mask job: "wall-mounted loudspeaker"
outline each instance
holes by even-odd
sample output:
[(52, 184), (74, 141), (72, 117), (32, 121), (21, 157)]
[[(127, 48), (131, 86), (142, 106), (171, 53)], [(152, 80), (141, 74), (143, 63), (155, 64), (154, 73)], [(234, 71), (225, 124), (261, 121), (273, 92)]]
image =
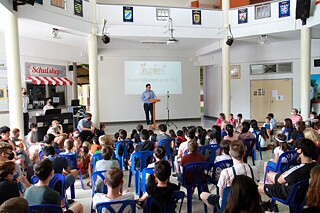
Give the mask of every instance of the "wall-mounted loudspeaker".
[(311, 0), (297, 0), (296, 9), (296, 19), (301, 19), (303, 25), (306, 25), (306, 21), (310, 16), (310, 12)]

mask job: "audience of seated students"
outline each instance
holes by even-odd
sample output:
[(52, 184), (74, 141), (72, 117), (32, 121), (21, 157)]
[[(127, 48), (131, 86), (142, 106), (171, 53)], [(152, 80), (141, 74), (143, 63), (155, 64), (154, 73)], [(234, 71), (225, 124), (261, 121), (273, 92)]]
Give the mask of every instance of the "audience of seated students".
[(309, 128), (305, 130), (304, 133), (304, 137), (313, 141), (318, 149), (319, 146), (320, 148), (320, 137), (314, 129), (310, 128)]
[(165, 139), (170, 138), (170, 137), (167, 133), (166, 135), (167, 130), (167, 126), (165, 124), (161, 124), (158, 126), (159, 130), (159, 134), (157, 135), (157, 139), (156, 139), (158, 143), (162, 140)]
[(222, 138), (221, 137), (221, 130), (220, 126), (214, 125), (213, 124), (211, 131), (211, 138), (209, 142), (209, 144), (220, 144)]
[[(14, 154), (12, 146), (9, 143), (5, 142), (0, 142), (0, 165), (6, 162), (13, 161), (14, 157)], [(22, 170), (20, 165), (16, 164), (15, 165), (15, 170), (17, 174), (16, 177), (17, 180), (18, 178), (21, 185), (21, 189), (23, 193), (24, 192), (26, 188), (30, 186), (31, 185), (25, 176), (23, 175)]]
[[(269, 161), (264, 163), (264, 173), (265, 171), (267, 166), (272, 168), (273, 171), (275, 171), (277, 166), (278, 160), (281, 154), (290, 150), (290, 148), (286, 141), (286, 136), (282, 134), (278, 134), (275, 136), (275, 140), (274, 145), (275, 145), (274, 152), (274, 158), (269, 160)], [(284, 162), (287, 160), (285, 159), (283, 160), (285, 160)]]
[[(173, 192), (179, 190), (179, 187), (175, 184), (174, 184), (168, 181), (171, 175), (171, 168), (170, 164), (166, 161), (160, 161), (155, 163), (154, 171), (154, 175), (150, 175), (148, 178), (147, 183), (146, 190), (148, 194), (149, 195), (155, 198), (158, 202), (164, 206), (165, 206), (170, 202)], [(151, 207), (151, 211), (157, 213), (161, 213), (160, 209), (156, 207)], [(140, 200), (143, 201), (145, 200)]]
[(238, 140), (239, 135), (234, 133), (234, 129), (233, 125), (229, 124), (228, 123), (226, 127), (227, 135), (222, 139), (231, 141)]
[(215, 163), (218, 162), (226, 160), (230, 160), (232, 159), (230, 155), (229, 154), (231, 141), (229, 140), (222, 140), (220, 144), (220, 150), (221, 154), (217, 156), (216, 155)]
[(276, 129), (277, 127), (277, 122), (274, 117), (274, 114), (272, 113), (270, 113), (266, 116), (270, 117), (270, 123), (272, 127), (272, 129)]
[(242, 130), (240, 134), (238, 139), (242, 141), (242, 140), (255, 138), (255, 136), (249, 131), (250, 127), (250, 126), (249, 122), (246, 122), (246, 121), (242, 123)]
[(0, 164), (0, 205), (7, 200), (14, 197), (18, 197), (22, 196), (20, 193), (18, 186), (18, 185), (15, 175), (16, 177), (17, 172), (16, 171), (16, 167), (14, 162), (9, 161)]
[(298, 121), (302, 121), (302, 117), (298, 114), (298, 110), (295, 108), (294, 107), (291, 111), (291, 115), (290, 118), (294, 126)]
[(199, 144), (197, 145), (205, 145), (206, 141), (206, 130), (201, 127), (202, 126), (198, 126), (197, 125), (195, 134), (196, 138), (196, 142)]
[(238, 114), (237, 115), (236, 124), (236, 128), (237, 132), (241, 132), (242, 130), (242, 124), (244, 121), (243, 117), (241, 113), (240, 113)]
[[(186, 152), (188, 149), (188, 143), (192, 141), (195, 142), (195, 129), (193, 128), (189, 128), (186, 133), (185, 136), (187, 140), (186, 142), (181, 143), (178, 149), (177, 157), (176, 155), (175, 158), (175, 168), (177, 172), (178, 170), (178, 162), (180, 162), (182, 158), (186, 153)], [(175, 177), (179, 176), (178, 175), (178, 173), (176, 173), (172, 175)]]
[[(116, 201), (129, 200), (134, 200), (134, 194), (129, 192), (128, 190), (123, 191), (123, 182), (124, 184), (123, 177), (123, 172), (118, 168), (111, 168), (106, 172), (104, 184), (107, 185), (108, 191), (107, 195), (102, 193), (97, 193), (93, 196), (92, 200), (93, 204), (93, 209), (97, 209), (96, 208), (97, 203), (106, 202)], [(119, 210), (121, 206), (121, 204), (114, 204), (116, 205), (112, 205), (112, 206), (115, 211), (115, 212), (119, 212)], [(131, 212), (129, 208), (130, 207), (127, 207), (124, 212), (126, 213)]]
[(0, 213), (29, 213), (29, 205), (27, 201), (23, 198), (19, 197), (14, 197), (16, 198), (11, 198), (3, 203), (0, 207)]
[(53, 119), (52, 124), (47, 131), (47, 134), (51, 134), (55, 136), (54, 141), (54, 142), (58, 144), (59, 148), (63, 149), (65, 139), (67, 138), (67, 134), (63, 132), (63, 128), (61, 124), (59, 124), (59, 121)]
[(258, 139), (258, 143), (260, 143), (261, 152), (262, 151), (266, 151), (270, 143), (270, 138), (267, 132), (267, 129), (264, 127), (262, 127), (260, 131), (260, 133)]
[(212, 195), (207, 192), (203, 192), (199, 195), (203, 201), (208, 207), (211, 211), (214, 207), (219, 209), (222, 201), (223, 193), (224, 188), (230, 187), (232, 182), (236, 175), (245, 175), (251, 177), (254, 181), (259, 182), (259, 174), (258, 170), (255, 166), (251, 166), (243, 162), (243, 158), (245, 154), (245, 148), (242, 142), (238, 140), (236, 140), (230, 143), (230, 149), (229, 153), (232, 158), (233, 162), (233, 166), (225, 169), (221, 171), (220, 177), (217, 185), (219, 188), (219, 195)]
[(236, 119), (235, 121), (234, 117), (232, 113), (229, 114), (228, 123), (232, 125), (234, 126), (232, 127), (236, 127)]
[(37, 143), (38, 141), (37, 133), (38, 129), (37, 124), (35, 123), (31, 123), (30, 125), (30, 129), (27, 135), (26, 144), (29, 147), (33, 144)]
[(41, 161), (40, 160), (38, 152), (35, 152), (31, 154), (30, 157), (30, 162), (27, 167), (27, 178), (30, 183), (31, 183), (31, 178), (34, 174), (34, 166), (37, 162)]
[(10, 128), (6, 126), (2, 126), (1, 128), (0, 126), (0, 142), (6, 142), (10, 144), (13, 148), (14, 151), (16, 148), (16, 147), (15, 143), (12, 142), (10, 138)]
[(182, 130), (178, 130), (177, 132), (177, 136), (176, 139), (179, 138), (180, 138), (182, 142), (185, 142), (186, 141), (185, 136)]
[(292, 145), (295, 141), (301, 138), (304, 138), (304, 130), (306, 129), (305, 122), (303, 121), (299, 121), (295, 124), (295, 128), (292, 133), (291, 138), (292, 139), (288, 140), (288, 143)]
[(176, 138), (177, 136), (174, 130), (172, 129), (170, 129), (169, 132), (170, 138)]
[(60, 156), (56, 156), (54, 148), (51, 146), (45, 146), (42, 151), (44, 156), (45, 156), (51, 160), (53, 164), (53, 169), (55, 173), (63, 174), (65, 177), (65, 187), (66, 189), (75, 182), (75, 179), (78, 175), (78, 170), (76, 169), (70, 170), (70, 168), (66, 159), (66, 158)]
[(94, 136), (95, 130), (95, 126), (92, 121), (91, 122), (92, 117), (91, 113), (85, 113), (85, 117), (78, 122), (78, 124), (77, 128), (80, 132), (79, 137), (80, 137), (82, 141), (91, 141), (91, 140)]
[(226, 127), (228, 123), (227, 121), (223, 121), (221, 125), (221, 138), (224, 138), (227, 134)]
[(264, 212), (262, 208), (260, 207), (261, 197), (258, 191), (257, 186), (257, 185), (253, 179), (245, 175), (237, 175), (232, 182), (225, 209), (224, 208), (224, 213), (262, 213)]
[(307, 206), (303, 211), (303, 213), (313, 213), (320, 212), (320, 169), (320, 165), (317, 165), (311, 169), (310, 176), (309, 185), (308, 190), (306, 196), (306, 206)]
[(181, 173), (182, 171), (183, 166), (184, 166), (189, 163), (201, 162), (205, 162), (206, 160), (204, 155), (198, 153), (198, 149), (199, 149), (198, 143), (194, 142), (195, 141), (191, 141), (189, 142), (188, 143), (188, 149), (189, 151), (187, 155), (185, 155), (181, 158), (180, 165), (180, 169)]
[(261, 130), (260, 129), (258, 126), (258, 124), (256, 120), (254, 119), (253, 118), (250, 122), (251, 129), (250, 127), (249, 131), (255, 136), (256, 139), (257, 137), (257, 140), (260, 133)]
[(141, 142), (140, 138), (140, 134), (143, 129), (143, 125), (142, 124), (138, 124), (136, 127), (136, 134), (135, 132), (134, 136), (133, 140), (134, 138), (134, 143), (138, 143)]
[[(282, 175), (271, 171), (267, 173), (268, 184), (259, 183), (259, 192), (266, 194), (270, 198), (274, 196), (284, 200), (287, 198), (294, 184), (300, 181), (304, 180), (309, 179), (311, 169), (318, 164), (312, 160), (312, 155), (314, 154), (316, 147), (312, 141), (308, 139), (298, 139), (296, 146), (296, 150), (298, 154), (298, 158), (301, 162), (301, 164), (294, 167), (286, 171)], [(266, 201), (268, 202), (263, 202), (264, 209), (267, 210), (270, 208), (270, 201)]]
[(285, 118), (284, 123), (284, 127), (282, 129), (282, 134), (286, 135), (287, 141), (291, 139), (292, 133), (294, 131), (294, 127), (291, 119), (289, 118)]
[(268, 136), (269, 136), (269, 139), (271, 137), (273, 129), (272, 124), (270, 122), (271, 119), (268, 115), (265, 119), (265, 123), (263, 125), (264, 128), (266, 128)]
[(217, 125), (221, 127), (222, 123), (222, 122), (226, 120), (225, 114), (224, 113), (220, 113), (219, 116), (219, 117), (216, 121), (215, 125)]
[[(54, 176), (53, 163), (48, 159), (44, 159), (44, 160), (37, 162), (34, 167), (34, 172), (37, 177), (38, 177), (39, 181), (39, 182), (32, 186), (31, 186), (26, 190), (25, 195), (25, 199), (28, 201), (29, 205), (50, 204), (54, 205), (58, 205), (64, 207), (64, 203), (62, 201), (60, 204), (60, 197), (59, 192), (49, 187), (49, 182), (52, 178)], [(83, 211), (83, 207), (80, 203), (76, 203), (71, 206), (67, 212), (82, 213)]]

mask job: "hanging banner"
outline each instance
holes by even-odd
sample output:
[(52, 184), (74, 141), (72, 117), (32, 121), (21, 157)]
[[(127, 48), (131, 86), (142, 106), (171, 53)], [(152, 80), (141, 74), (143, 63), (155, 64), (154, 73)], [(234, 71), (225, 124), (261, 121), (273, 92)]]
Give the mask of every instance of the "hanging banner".
[(192, 10), (192, 21), (193, 25), (201, 25), (201, 10)]
[(284, 2), (279, 2), (279, 18), (286, 17), (290, 16), (290, 1), (282, 1)]
[(74, 0), (74, 14), (78, 16), (83, 17), (83, 4), (82, 0)]
[(123, 22), (133, 22), (133, 7), (129, 7), (125, 6), (123, 8)]
[(27, 62), (25, 63), (26, 67), (26, 76), (37, 76), (56, 77), (66, 77), (66, 66), (56, 65), (41, 64), (33, 63), (29, 63)]
[(244, 9), (239, 9), (238, 12), (238, 24), (241, 24), (248, 23), (248, 9), (246, 8)]
[(35, 3), (42, 5), (43, 5), (43, 0), (35, 0)]

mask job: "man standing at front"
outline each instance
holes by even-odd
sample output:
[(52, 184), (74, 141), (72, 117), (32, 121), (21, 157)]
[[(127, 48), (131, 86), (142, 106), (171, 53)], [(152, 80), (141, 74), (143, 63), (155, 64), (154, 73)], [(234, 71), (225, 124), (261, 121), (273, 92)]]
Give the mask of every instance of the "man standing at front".
[[(143, 104), (145, 113), (147, 125), (153, 124), (153, 103), (151, 103), (147, 102), (151, 99), (156, 99), (156, 96), (152, 89), (151, 91), (151, 86), (150, 84), (146, 84), (146, 90), (142, 93), (141, 100), (143, 101), (144, 105)], [(150, 120), (149, 113), (151, 113), (151, 122)]]
[(23, 113), (24, 129), (24, 135), (27, 135), (28, 134), (29, 126), (29, 116), (28, 112), (29, 98), (27, 95), (27, 93), (26, 88), (22, 88), (22, 103)]

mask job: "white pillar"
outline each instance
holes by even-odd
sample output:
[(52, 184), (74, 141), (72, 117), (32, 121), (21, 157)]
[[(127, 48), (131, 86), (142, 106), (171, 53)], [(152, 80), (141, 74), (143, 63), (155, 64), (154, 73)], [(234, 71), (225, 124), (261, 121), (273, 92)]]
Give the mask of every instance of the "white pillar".
[(19, 43), (18, 25), (17, 12), (12, 12), (6, 11), (6, 19), (2, 22), (6, 23), (4, 32), (5, 40), (7, 67), (8, 84), (9, 98), (10, 128), (20, 128), (20, 135), (24, 135), (23, 114), (22, 105), (21, 82), (20, 60)]
[(226, 43), (226, 42), (228, 38), (229, 16), (230, 0), (222, 0), (222, 8), (224, 16), (224, 22), (225, 36), (222, 42), (222, 112), (226, 114), (226, 117), (230, 112), (230, 48)]
[(308, 118), (309, 117), (310, 103), (310, 85), (311, 55), (311, 35), (310, 28), (305, 26), (302, 26), (301, 31), (301, 115), (304, 120)]
[(81, 103), (87, 107), (88, 110), (88, 100), (87, 102), (89, 95), (89, 85), (82, 85), (82, 93), (83, 103)]
[(77, 85), (78, 87), (77, 82), (77, 63), (73, 63), (73, 80), (72, 89), (73, 95), (73, 99), (78, 99), (78, 90)]
[(100, 124), (99, 111), (99, 105), (98, 84), (98, 70), (97, 66), (98, 62), (97, 57), (97, 36), (96, 34), (97, 30), (95, 26), (94, 26), (92, 30), (92, 34), (89, 37), (89, 43), (88, 41), (89, 49), (89, 73), (90, 93), (90, 110), (93, 116), (92, 119), (93, 122), (98, 128)]

